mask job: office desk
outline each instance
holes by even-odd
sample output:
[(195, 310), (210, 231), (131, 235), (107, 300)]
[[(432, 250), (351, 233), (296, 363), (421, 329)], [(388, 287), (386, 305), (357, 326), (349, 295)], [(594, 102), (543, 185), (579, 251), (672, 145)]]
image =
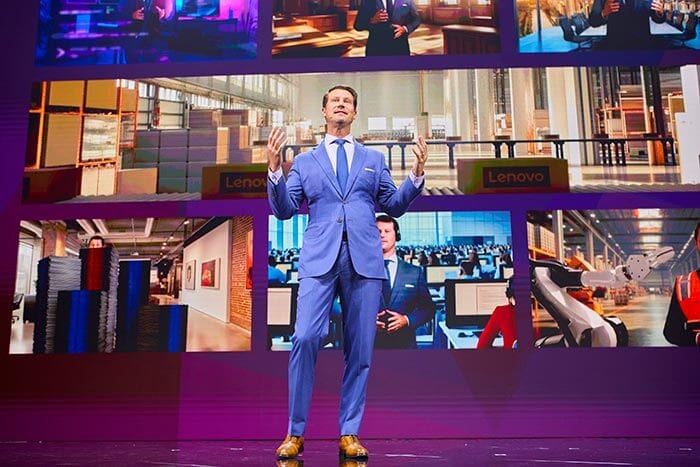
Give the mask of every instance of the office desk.
[[(678, 37), (684, 32), (665, 22), (663, 23), (657, 23), (649, 19), (650, 27), (650, 32), (652, 36), (659, 36), (671, 38)], [(579, 34), (580, 37), (601, 38), (607, 36), (607, 25), (606, 24), (596, 27), (591, 26), (587, 28)]]
[(347, 37), (332, 37), (325, 33), (307, 24), (300, 24), (275, 28), (276, 35), (273, 39), (272, 54), (275, 58), (306, 57), (338, 57), (344, 55), (354, 44), (354, 40)]
[(500, 35), (497, 28), (488, 26), (460, 25), (453, 24), (442, 27), (445, 54), (462, 54), (485, 53), (493, 53), (500, 52)]
[[(472, 328), (449, 328), (443, 320), (439, 324), (440, 328), (447, 337), (448, 349), (476, 349), (480, 333), (483, 329), (474, 327)], [(496, 347), (503, 347), (503, 338), (499, 335), (494, 341), (493, 346)], [(460, 333), (466, 334), (460, 337)]]

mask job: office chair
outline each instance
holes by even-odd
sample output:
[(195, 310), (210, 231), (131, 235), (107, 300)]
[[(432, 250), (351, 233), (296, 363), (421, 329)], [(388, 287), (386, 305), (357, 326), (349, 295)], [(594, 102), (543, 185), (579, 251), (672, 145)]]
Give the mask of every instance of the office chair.
[[(13, 309), (12, 307), (13, 313), (15, 310), (19, 310), (22, 301), (24, 297), (24, 294), (20, 293), (15, 293), (13, 299)], [(12, 317), (12, 324), (20, 320), (20, 316), (17, 314), (13, 314)]]
[(697, 36), (696, 25), (697, 27), (697, 18), (694, 13), (690, 13), (686, 21), (685, 27), (681, 36), (681, 37), (673, 41), (673, 45), (682, 47), (686, 47), (686, 42), (695, 39)]
[(572, 28), (572, 25), (568, 17), (562, 15), (559, 19), (559, 24), (563, 32), (564, 39), (568, 42), (571, 42), (577, 44), (577, 50), (583, 48), (582, 45), (590, 45), (593, 39), (586, 37), (582, 37), (576, 34)]

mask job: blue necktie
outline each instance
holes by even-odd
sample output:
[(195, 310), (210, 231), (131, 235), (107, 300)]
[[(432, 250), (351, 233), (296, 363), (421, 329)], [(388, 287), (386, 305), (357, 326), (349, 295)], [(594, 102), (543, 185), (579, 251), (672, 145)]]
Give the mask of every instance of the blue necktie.
[(388, 266), (391, 260), (385, 259), (384, 261), (385, 267), (386, 279), (383, 280), (382, 285), (382, 293), (384, 301), (384, 306), (385, 308), (389, 306), (391, 295), (391, 277)]
[(342, 193), (344, 194), (348, 177), (348, 165), (347, 156), (344, 147), (345, 140), (341, 138), (334, 141), (334, 143), (338, 145), (337, 156), (337, 161), (336, 174), (340, 187)]

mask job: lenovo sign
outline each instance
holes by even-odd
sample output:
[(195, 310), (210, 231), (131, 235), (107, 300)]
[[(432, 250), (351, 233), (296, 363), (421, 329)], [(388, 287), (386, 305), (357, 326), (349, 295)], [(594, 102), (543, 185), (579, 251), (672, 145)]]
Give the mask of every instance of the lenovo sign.
[(224, 172), (220, 174), (220, 193), (267, 193), (267, 173), (234, 173)]
[(202, 168), (202, 199), (257, 198), (267, 198), (267, 179), (268, 173), (266, 164), (220, 164)]
[(458, 187), (462, 193), (510, 193), (543, 192), (569, 192), (568, 164), (566, 160), (546, 157), (520, 157), (510, 159), (482, 158), (461, 159), (457, 161)]
[(495, 188), (550, 187), (550, 174), (549, 167), (545, 166), (531, 166), (529, 167), (483, 167), (483, 185), (487, 188)]

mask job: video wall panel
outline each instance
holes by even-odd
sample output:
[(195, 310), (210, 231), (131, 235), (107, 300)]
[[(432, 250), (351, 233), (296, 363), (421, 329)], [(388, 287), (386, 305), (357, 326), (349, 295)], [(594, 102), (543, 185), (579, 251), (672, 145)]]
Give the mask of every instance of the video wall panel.
[(229, 218), (152, 218), (37, 220), (22, 220), (20, 226), (17, 271), (12, 313), (10, 354), (61, 354), (151, 352), (248, 351), (251, 347), (253, 230), (251, 217), (240, 216)]
[[(286, 353), (293, 329), (287, 309), (294, 306), (294, 253), (301, 245), (276, 244), (280, 230), (266, 203), (267, 155), (265, 149), (272, 128), (284, 127), (288, 146), (284, 149), (285, 171), (297, 155), (318, 145), (326, 132), (321, 112), (321, 95), (334, 84), (349, 84), (360, 92), (354, 138), (380, 152), (397, 183), (410, 172), (415, 137), (428, 141), (425, 191), (400, 223), (423, 217), (504, 216), (484, 223), (484, 230), (507, 224), (510, 239), (417, 238), (412, 245), (418, 253), (434, 249), (440, 262), (463, 245), (512, 251), (513, 268), (490, 269), (479, 261), (484, 277), (461, 277), (456, 264), (422, 265), (423, 274), (436, 312), (430, 323), (416, 331), (414, 347), (376, 352), (366, 431), (377, 438), (389, 432), (407, 436), (588, 436), (629, 434), (625, 414), (638, 414), (635, 434), (677, 436), (692, 423), (699, 381), (692, 371), (677, 379), (675, 362), (686, 361), (686, 349), (644, 349), (646, 347), (690, 346), (669, 341), (662, 329), (677, 277), (699, 268), (690, 236), (697, 218), (700, 167), (695, 149), (699, 145), (700, 83), (695, 2), (503, 2), (498, 0), (44, 0), (14, 4), (9, 27), (0, 31), (5, 42), (24, 53), (11, 63), (1, 107), (5, 166), (0, 184), (3, 218), (9, 219), (0, 248), (10, 260), (0, 274), (0, 298), (12, 305), (10, 327), (0, 330), (0, 343), (11, 353), (82, 353), (73, 360), (72, 375), (113, 373), (109, 380), (128, 379), (134, 362), (129, 355), (86, 356), (87, 352), (119, 354), (119, 299), (116, 313), (81, 285), (86, 234), (76, 216), (91, 202), (103, 203), (107, 218), (113, 208), (123, 219), (101, 219), (102, 215), (79, 220), (97, 231), (99, 222), (123, 221), (133, 238), (156, 206), (166, 206), (167, 218), (149, 217), (156, 222), (211, 222), (211, 217), (246, 211), (224, 222), (234, 225), (245, 218), (239, 239), (227, 246), (238, 254), (198, 254), (183, 244), (174, 261), (175, 279), (149, 276), (147, 301), (174, 300), (189, 307), (185, 328), (183, 316), (170, 314), (177, 338), (159, 341), (159, 331), (136, 350), (153, 352), (147, 362), (160, 363), (159, 353), (186, 352), (164, 368), (184, 370), (180, 381), (170, 375), (148, 410), (169, 410), (168, 425), (177, 427), (172, 437), (269, 439), (280, 433), (270, 419), (284, 421)], [(565, 292), (606, 330), (607, 344), (632, 348), (602, 353), (535, 348), (597, 346), (601, 341), (592, 329), (580, 329), (571, 338), (528, 286), (530, 258), (543, 246), (531, 243), (525, 221), (542, 228), (554, 218), (608, 216), (626, 221), (629, 237), (662, 234), (641, 231), (638, 222), (653, 222), (657, 216), (683, 228), (674, 247), (677, 257), (647, 279), (624, 287)], [(89, 339), (68, 339), (76, 335), (70, 320), (45, 315), (42, 331), (24, 320), (28, 299), (38, 287), (39, 261), (47, 247), (35, 244), (60, 228), (78, 238), (58, 263), (81, 273), (62, 288), (62, 310), (87, 318), (82, 329), (97, 329)], [(69, 398), (57, 399), (43, 385), (43, 374), (26, 370), (51, 362), (40, 355), (9, 358), (7, 377), (22, 384), (3, 386), (3, 408), (35, 394), (49, 401), (41, 407), (45, 438), (67, 439), (76, 433), (52, 409), (65, 413), (87, 391), (54, 381), (52, 389)], [(512, 278), (519, 340), (495, 334), (493, 344), (505, 351), (449, 352), (444, 349), (477, 347), (494, 309), (508, 302), (505, 279)], [(122, 402), (140, 391), (116, 383), (107, 402), (94, 394), (100, 418), (113, 422), (114, 433), (151, 439), (160, 431), (148, 416), (141, 419), (149, 432), (125, 422)], [(323, 407), (311, 434), (325, 438), (336, 423), (335, 391), (331, 378), (321, 378)], [(593, 261), (588, 261), (599, 274), (615, 269), (633, 252), (608, 243), (610, 263), (597, 264), (598, 240), (593, 239)], [(396, 397), (394, 384), (409, 388), (401, 400), (405, 406), (421, 407), (396, 423), (385, 416), (386, 402)], [(319, 370), (324, 375), (340, 374), (341, 352), (321, 352)], [(566, 267), (582, 271), (586, 252), (548, 250), (555, 259), (580, 262)], [(264, 282), (264, 251), (286, 282), (255, 287)], [(228, 293), (228, 305), (214, 309), (199, 301), (205, 295)], [(132, 255), (137, 238), (119, 248), (119, 261), (141, 262)], [(643, 7), (645, 20), (621, 22), (634, 3)], [(159, 386), (159, 372), (140, 372), (143, 387)], [(24, 440), (37, 436), (29, 424), (9, 428)], [(665, 407), (672, 407), (678, 423), (658, 424)], [(582, 424), (552, 423), (549, 416), (554, 406), (561, 420), (582, 419)], [(298, 240), (303, 237), (304, 207), (294, 220)], [(159, 248), (178, 249), (166, 240), (155, 245), (154, 261), (161, 262)], [(340, 348), (342, 332), (329, 333), (328, 347)], [(430, 393), (441, 397), (425, 398), (423, 375), (430, 375)], [(104, 320), (79, 311), (107, 309)], [(269, 238), (251, 226), (267, 226)], [(654, 303), (633, 313), (629, 306)], [(637, 212), (659, 205), (658, 213)], [(231, 339), (228, 327), (242, 332)]]

